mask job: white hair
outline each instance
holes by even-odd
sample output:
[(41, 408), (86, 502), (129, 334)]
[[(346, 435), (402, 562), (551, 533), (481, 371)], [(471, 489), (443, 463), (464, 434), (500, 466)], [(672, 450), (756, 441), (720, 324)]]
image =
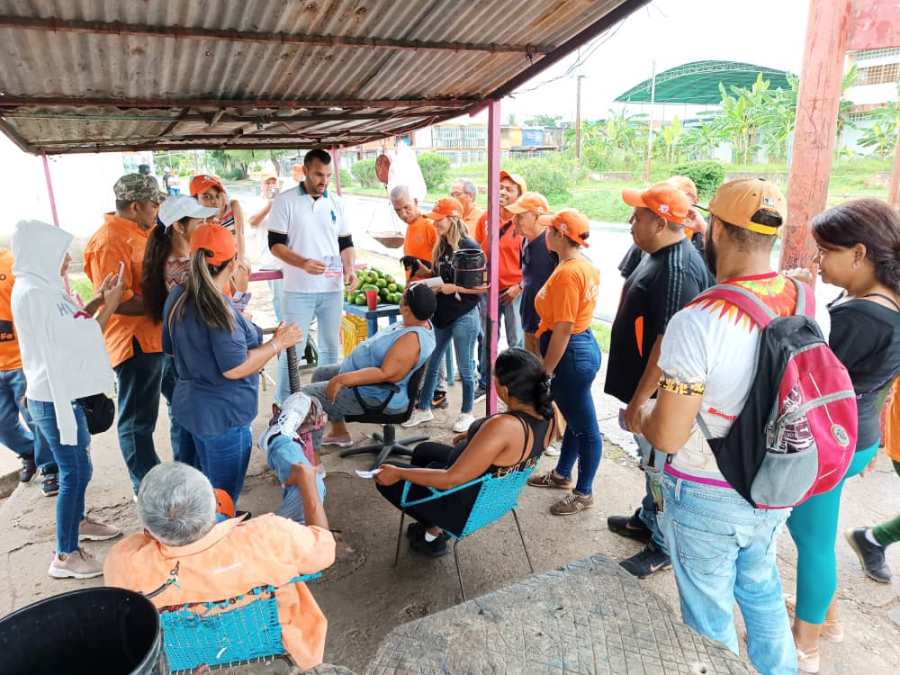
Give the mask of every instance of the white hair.
[(390, 199), (392, 203), (399, 201), (404, 200), (412, 199), (408, 186), (402, 185), (398, 185), (393, 188), (390, 192)]
[(462, 187), (462, 191), (467, 194), (474, 198), (477, 196), (477, 189), (473, 182), (465, 179), (458, 179), (454, 184), (458, 184)]
[(212, 485), (203, 473), (185, 463), (169, 462), (157, 465), (147, 473), (141, 483), (138, 495), (138, 510), (141, 521), (150, 534), (162, 543), (173, 546), (183, 546), (197, 541), (211, 530), (216, 521), (216, 500)]

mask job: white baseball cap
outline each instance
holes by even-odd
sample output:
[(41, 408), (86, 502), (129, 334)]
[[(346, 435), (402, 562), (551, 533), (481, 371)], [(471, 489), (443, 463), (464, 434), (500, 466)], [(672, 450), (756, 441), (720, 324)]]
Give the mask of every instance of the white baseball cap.
[(160, 206), (158, 214), (158, 218), (163, 225), (167, 227), (186, 217), (205, 219), (217, 214), (218, 209), (210, 207), (203, 207), (195, 198), (185, 195), (169, 196)]

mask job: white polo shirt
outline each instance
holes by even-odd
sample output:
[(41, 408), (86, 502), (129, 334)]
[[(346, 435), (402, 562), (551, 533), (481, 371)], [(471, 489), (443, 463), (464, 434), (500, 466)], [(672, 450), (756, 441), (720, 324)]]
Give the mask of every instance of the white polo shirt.
[(342, 202), (328, 191), (316, 200), (307, 194), (302, 181), (297, 187), (284, 191), (275, 197), (267, 221), (268, 231), (287, 235), (289, 248), (298, 255), (323, 262), (330, 271), (323, 275), (312, 275), (293, 265), (283, 263), (284, 288), (285, 292), (315, 293), (338, 292), (342, 290), (342, 275), (336, 272), (340, 266), (339, 236), (350, 236), (351, 228), (345, 217)]

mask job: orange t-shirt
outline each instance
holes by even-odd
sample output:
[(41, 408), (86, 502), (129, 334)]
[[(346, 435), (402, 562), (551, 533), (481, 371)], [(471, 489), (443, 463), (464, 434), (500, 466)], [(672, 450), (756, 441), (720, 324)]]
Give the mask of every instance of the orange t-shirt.
[[(471, 209), (467, 213), (463, 215), (463, 221), (469, 230), (469, 234), (471, 237), (473, 233), (477, 234), (479, 223), (485, 212), (480, 208), (473, 204)], [(475, 239), (478, 240), (476, 235)]]
[(403, 251), (405, 256), (412, 256), (421, 260), (430, 261), (433, 259), (433, 254), (435, 245), (438, 239), (438, 235), (435, 226), (431, 220), (423, 216), (419, 216), (413, 223), (407, 225)]
[(540, 324), (537, 332), (538, 336), (554, 327), (559, 322), (573, 322), (572, 334), (583, 332), (590, 326), (599, 291), (600, 273), (587, 259), (580, 257), (560, 263), (536, 296), (535, 301), (535, 308), (540, 317)]
[[(522, 282), (521, 253), (524, 238), (516, 232), (511, 219), (501, 222), (499, 247), (500, 255), (499, 283), (501, 291)], [(486, 256), (490, 255), (487, 237), (487, 213), (485, 212), (479, 220), (476, 229), (475, 239), (480, 245)]]
[[(144, 254), (150, 231), (142, 229), (137, 223), (111, 213), (105, 215), (105, 222), (89, 240), (84, 253), (84, 270), (96, 290), (107, 276), (118, 272), (120, 262), (124, 262), (125, 289), (121, 302), (126, 302), (136, 295), (141, 296), (141, 282)], [(162, 353), (162, 326), (146, 316), (129, 316), (114, 314), (108, 321), (104, 335), (112, 367), (116, 367), (134, 355), (132, 340), (136, 339), (143, 353)]]
[(22, 362), (18, 343), (13, 324), (13, 319), (11, 309), (11, 293), (15, 279), (12, 270), (14, 260), (10, 251), (6, 249), (0, 249), (0, 371), (10, 371), (22, 368)]
[(218, 524), (200, 540), (184, 546), (170, 546), (160, 543), (144, 532), (132, 534), (112, 547), (104, 563), (105, 584), (146, 594), (160, 587), (178, 563), (177, 582), (151, 600), (157, 608), (219, 600), (247, 594), (251, 589), (263, 585), (275, 585), (279, 620), (285, 648), (300, 669), (306, 671), (320, 664), (323, 659), (327, 621), (305, 583), (284, 584), (296, 576), (318, 572), (334, 564), (335, 542), (331, 532), (317, 527), (308, 527), (274, 514), (266, 514), (249, 520), (229, 519)]

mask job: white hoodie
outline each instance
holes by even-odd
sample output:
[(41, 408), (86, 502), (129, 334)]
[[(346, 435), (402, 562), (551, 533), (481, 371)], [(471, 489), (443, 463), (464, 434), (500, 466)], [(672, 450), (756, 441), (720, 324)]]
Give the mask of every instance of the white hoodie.
[(60, 271), (73, 236), (59, 228), (40, 222), (18, 224), (12, 239), (15, 281), (11, 299), (12, 311), (20, 346), (24, 372), (27, 382), (26, 396), (30, 399), (54, 404), (61, 444), (74, 446), (77, 442), (77, 425), (72, 403), (76, 398), (113, 391), (115, 379), (105, 347), (99, 323), (73, 303), (65, 291)]

